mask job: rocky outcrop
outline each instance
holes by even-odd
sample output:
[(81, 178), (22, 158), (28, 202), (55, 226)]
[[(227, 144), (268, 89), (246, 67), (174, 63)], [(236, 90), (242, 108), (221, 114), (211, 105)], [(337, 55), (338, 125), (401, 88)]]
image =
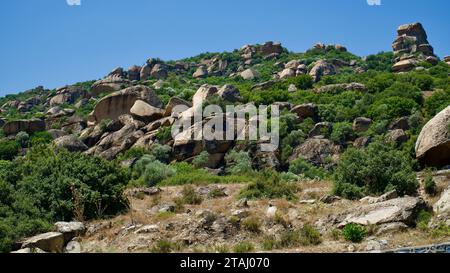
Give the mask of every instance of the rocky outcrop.
[(251, 68), (245, 70), (239, 75), (245, 80), (252, 80), (259, 77), (259, 72)]
[(388, 140), (398, 145), (402, 144), (408, 141), (408, 136), (403, 129), (395, 129), (395, 130), (389, 131), (387, 135)]
[(392, 46), (394, 54), (411, 54), (419, 52), (427, 56), (434, 56), (433, 47), (429, 43), (427, 39), (427, 34), (421, 23), (414, 23), (410, 24), (401, 25), (397, 30), (397, 37)]
[(332, 141), (325, 139), (321, 137), (313, 137), (315, 138), (310, 138), (306, 140), (303, 144), (294, 149), (293, 154), (289, 159), (291, 161), (301, 157), (305, 159), (311, 163), (317, 166), (323, 166), (328, 163), (327, 160), (328, 158), (333, 156), (339, 154), (341, 149), (340, 146), (334, 145)]
[(71, 152), (83, 152), (87, 150), (88, 148), (80, 139), (73, 135), (66, 135), (68, 136), (63, 136), (54, 140), (53, 142), (55, 146), (56, 150), (65, 149), (66, 149)]
[(368, 118), (360, 117), (359, 117), (355, 119), (353, 123), (353, 130), (356, 132), (363, 132), (367, 131), (370, 127), (372, 123), (372, 120)]
[(171, 116), (172, 114), (173, 108), (178, 105), (183, 105), (189, 108), (192, 107), (192, 103), (184, 100), (180, 98), (176, 97), (172, 97), (169, 101), (165, 109), (164, 116), (167, 117)]
[(229, 102), (237, 102), (241, 100), (240, 91), (235, 86), (226, 84), (228, 85), (225, 85), (218, 90), (217, 95), (221, 97), (223, 99)]
[(208, 71), (206, 66), (200, 66), (200, 68), (199, 66), (195, 72), (194, 72), (192, 76), (194, 77), (192, 78), (203, 78), (207, 76), (208, 75)]
[(423, 164), (430, 166), (444, 166), (450, 164), (450, 106), (448, 106), (428, 122), (423, 128), (418, 137), (415, 148), (416, 156)]
[(308, 104), (304, 104), (295, 106), (291, 109), (291, 112), (297, 114), (297, 115), (299, 118), (299, 119), (303, 120), (307, 118), (312, 118), (313, 120), (317, 120), (318, 118), (318, 108), (315, 104), (309, 103)]
[(140, 72), (142, 68), (140, 66), (132, 65), (128, 70), (128, 79), (131, 81), (139, 81), (140, 79)]
[(49, 232), (32, 237), (24, 241), (21, 248), (28, 248), (32, 249), (36, 248), (42, 250), (46, 252), (55, 253), (62, 253), (65, 245), (64, 236), (61, 232)]
[(46, 127), (46, 125), (45, 121), (38, 119), (31, 119), (29, 120), (20, 120), (7, 122), (3, 127), (3, 130), (6, 135), (14, 135), (18, 133), (23, 131), (28, 133), (31, 134), (36, 132), (45, 131)]
[(426, 207), (425, 203), (421, 198), (415, 197), (405, 197), (388, 200), (384, 202), (360, 206), (356, 209), (354, 209), (344, 214), (344, 219), (337, 226), (342, 227), (349, 223), (353, 223), (363, 225), (377, 225), (391, 223), (401, 222), (409, 226), (415, 225), (416, 217), (420, 210)]
[(341, 84), (334, 84), (322, 86), (318, 88), (314, 89), (314, 92), (319, 93), (327, 93), (341, 91), (358, 91), (362, 92), (366, 91), (366, 88), (364, 84), (353, 82), (355, 83)]
[(136, 119), (144, 122), (147, 123), (154, 121), (161, 118), (164, 114), (164, 110), (160, 108), (155, 107), (141, 100), (137, 100), (134, 104), (130, 110), (131, 115)]
[(137, 100), (141, 100), (156, 108), (162, 108), (162, 103), (154, 91), (145, 86), (138, 86), (130, 87), (121, 91), (116, 92), (100, 100), (95, 107), (93, 111), (88, 118), (89, 125), (91, 126), (96, 124), (104, 119), (108, 119), (113, 120), (124, 114), (130, 114), (130, 110), (134, 105)]
[(129, 86), (130, 82), (127, 80), (117, 76), (109, 76), (104, 79), (96, 82), (91, 86), (90, 94), (95, 97), (97, 97), (101, 94), (114, 92), (120, 90)]
[(397, 57), (394, 61), (394, 64), (392, 68), (393, 72), (402, 72), (409, 71), (415, 68), (420, 61), (425, 61), (433, 65), (437, 64), (439, 60), (434, 54), (433, 47), (429, 43), (427, 39), (427, 35), (421, 23), (413, 23), (400, 26), (397, 30), (397, 37), (393, 43), (392, 46), (394, 53)]
[(314, 65), (310, 71), (309, 74), (313, 79), (317, 83), (323, 76), (332, 75), (336, 74), (336, 67), (332, 64), (324, 60), (318, 60)]
[(76, 86), (65, 86), (67, 87), (60, 88), (56, 90), (56, 94), (55, 96), (51, 98), (50, 102), (49, 102), (51, 107), (67, 103), (69, 104), (73, 104), (79, 98), (83, 96), (85, 96), (85, 92), (82, 87)]

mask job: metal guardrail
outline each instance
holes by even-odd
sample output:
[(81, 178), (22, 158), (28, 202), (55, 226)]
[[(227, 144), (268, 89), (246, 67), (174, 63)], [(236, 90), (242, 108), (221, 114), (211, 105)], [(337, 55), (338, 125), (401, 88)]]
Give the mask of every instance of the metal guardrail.
[(401, 248), (393, 250), (385, 251), (385, 253), (450, 253), (450, 241), (449, 243), (445, 243), (441, 244), (433, 245), (419, 247), (405, 248)]

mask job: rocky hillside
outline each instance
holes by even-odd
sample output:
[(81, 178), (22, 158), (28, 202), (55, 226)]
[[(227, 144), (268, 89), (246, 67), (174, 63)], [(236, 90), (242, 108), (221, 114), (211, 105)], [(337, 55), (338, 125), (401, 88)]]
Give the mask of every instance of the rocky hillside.
[[(241, 247), (248, 250), (290, 250), (305, 246), (304, 251), (346, 251), (350, 246), (339, 238), (373, 244), (383, 239), (383, 248), (442, 242), (450, 235), (449, 221), (448, 176), (438, 174), (450, 166), (450, 56), (441, 60), (435, 55), (422, 24), (416, 23), (399, 26), (391, 51), (360, 57), (349, 52), (344, 46), (317, 44), (304, 53), (291, 52), (278, 43), (269, 42), (259, 45), (246, 45), (232, 52), (208, 53), (177, 61), (165, 61), (153, 58), (127, 69), (118, 67), (99, 80), (78, 83), (51, 90), (40, 87), (0, 99), (1, 135), (0, 150), (0, 236), (0, 251), (40, 248), (45, 251), (61, 251), (68, 242), (78, 250), (81, 244), (84, 251), (146, 251), (150, 249), (176, 251), (200, 249), (211, 251), (218, 247), (215, 242), (228, 242), (227, 248)], [(280, 107), (280, 144), (277, 150), (269, 152), (260, 149), (267, 141), (196, 140), (181, 134), (172, 137), (171, 128), (175, 122), (186, 119), (190, 120), (200, 98), (206, 105), (215, 104), (223, 108), (227, 105), (276, 105)], [(57, 231), (28, 241), (23, 238), (51, 230), (56, 221), (82, 221), (75, 224), (77, 230), (87, 222), (88, 232), (84, 235), (57, 227)], [(379, 250), (378, 245), (373, 249), (351, 244), (354, 250)], [(188, 110), (174, 114), (173, 109), (181, 104)], [(60, 241), (57, 247), (45, 247), (54, 238)], [(212, 117), (205, 117), (191, 127), (201, 126)], [(222, 186), (183, 187), (190, 184), (199, 185), (217, 184)], [(251, 208), (241, 208), (247, 201)], [(400, 230), (407, 232), (391, 234)]]

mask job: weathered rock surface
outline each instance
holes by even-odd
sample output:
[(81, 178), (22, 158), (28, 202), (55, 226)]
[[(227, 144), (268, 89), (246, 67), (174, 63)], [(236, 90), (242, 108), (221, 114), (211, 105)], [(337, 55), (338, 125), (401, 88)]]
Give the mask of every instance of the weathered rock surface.
[(368, 118), (360, 117), (359, 117), (355, 119), (353, 123), (353, 130), (356, 132), (363, 132), (367, 131), (370, 127), (372, 123), (372, 120)]
[(448, 106), (428, 122), (423, 128), (417, 140), (415, 148), (417, 158), (423, 163), (430, 166), (444, 166), (450, 164), (450, 106)]
[(318, 118), (318, 108), (315, 104), (309, 103), (308, 104), (304, 104), (295, 106), (291, 109), (291, 112), (297, 114), (298, 116), (301, 120), (308, 118), (312, 118), (313, 120), (317, 120)]
[(251, 68), (245, 70), (239, 75), (245, 80), (252, 80), (259, 77), (259, 73), (255, 70)]
[(334, 145), (332, 141), (322, 138), (319, 137), (315, 138), (310, 138), (306, 140), (303, 144), (294, 149), (293, 155), (288, 159), (291, 161), (301, 157), (305, 159), (311, 163), (317, 166), (322, 166), (327, 163), (327, 158), (334, 155), (339, 154), (340, 150), (340, 146)]
[(155, 107), (141, 100), (137, 100), (134, 104), (130, 110), (130, 114), (131, 113), (133, 117), (146, 123), (154, 121), (163, 117), (164, 113), (164, 110), (160, 108)]
[(37, 248), (42, 250), (46, 252), (57, 253), (62, 253), (64, 248), (65, 243), (64, 242), (64, 236), (62, 233), (58, 232), (49, 232), (32, 237), (23, 242), (22, 247), (23, 248)]
[(318, 82), (321, 78), (323, 76), (332, 75), (336, 74), (336, 69), (334, 65), (327, 62), (328, 61), (321, 60), (317, 62), (316, 62), (312, 69), (310, 70), (309, 75), (314, 78), (312, 79), (316, 82)]
[(407, 225), (414, 225), (416, 216), (419, 211), (425, 207), (425, 203), (421, 198), (415, 197), (410, 197), (406, 197), (393, 199), (383, 202), (361, 206), (349, 212), (338, 226), (342, 227), (349, 223), (353, 223), (363, 225), (376, 225), (397, 222), (401, 222)]
[(95, 97), (96, 97), (103, 93), (108, 93), (117, 91), (127, 87), (131, 84), (130, 83), (129, 81), (118, 76), (110, 76), (98, 81), (94, 83), (91, 87), (90, 94)]
[(120, 116), (124, 114), (130, 114), (130, 110), (134, 105), (137, 100), (141, 100), (145, 102), (154, 107), (160, 108), (162, 107), (162, 103), (154, 91), (147, 87), (139, 85), (122, 90), (111, 94), (100, 100), (95, 107), (93, 112), (90, 115), (88, 119), (90, 125), (94, 125), (104, 119), (116, 119)]
[(45, 121), (38, 119), (32, 119), (28, 120), (20, 120), (7, 122), (3, 127), (3, 131), (4, 131), (6, 135), (14, 135), (22, 131), (26, 132), (30, 134), (32, 133), (44, 131), (46, 127)]
[(66, 135), (68, 136), (63, 136), (54, 140), (53, 142), (55, 146), (56, 150), (65, 149), (66, 149), (71, 152), (83, 152), (87, 150), (88, 148), (79, 138), (73, 135)]

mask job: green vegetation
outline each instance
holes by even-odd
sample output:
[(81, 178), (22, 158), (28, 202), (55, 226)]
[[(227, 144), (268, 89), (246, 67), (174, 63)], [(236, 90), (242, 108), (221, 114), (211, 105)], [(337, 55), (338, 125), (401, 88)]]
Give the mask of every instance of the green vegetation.
[(264, 171), (258, 177), (255, 182), (250, 183), (242, 190), (240, 194), (240, 198), (255, 199), (282, 199), (293, 200), (297, 199), (296, 195), (297, 189), (297, 185), (293, 183), (283, 181), (278, 173), (274, 171)]
[(342, 232), (345, 239), (354, 243), (361, 243), (366, 235), (366, 231), (362, 226), (352, 223), (348, 223), (344, 228)]
[(379, 139), (369, 145), (368, 149), (360, 150), (349, 148), (341, 157), (334, 172), (334, 181), (335, 179), (334, 190), (335, 194), (351, 199), (359, 198), (367, 194), (381, 194), (395, 189), (400, 195), (411, 194), (416, 192), (418, 185), (413, 168), (414, 163), (410, 156), (407, 152), (397, 150), (389, 144)]
[(1, 237), (0, 251), (8, 251), (12, 243), (19, 238), (48, 230), (54, 221), (69, 221), (73, 219), (86, 220), (117, 214), (127, 208), (127, 201), (123, 194), (123, 190), (128, 181), (127, 173), (114, 163), (97, 158), (78, 153), (70, 153), (64, 150), (57, 152), (45, 147), (34, 147), (25, 157), (11, 161), (0, 161), (0, 231)]

